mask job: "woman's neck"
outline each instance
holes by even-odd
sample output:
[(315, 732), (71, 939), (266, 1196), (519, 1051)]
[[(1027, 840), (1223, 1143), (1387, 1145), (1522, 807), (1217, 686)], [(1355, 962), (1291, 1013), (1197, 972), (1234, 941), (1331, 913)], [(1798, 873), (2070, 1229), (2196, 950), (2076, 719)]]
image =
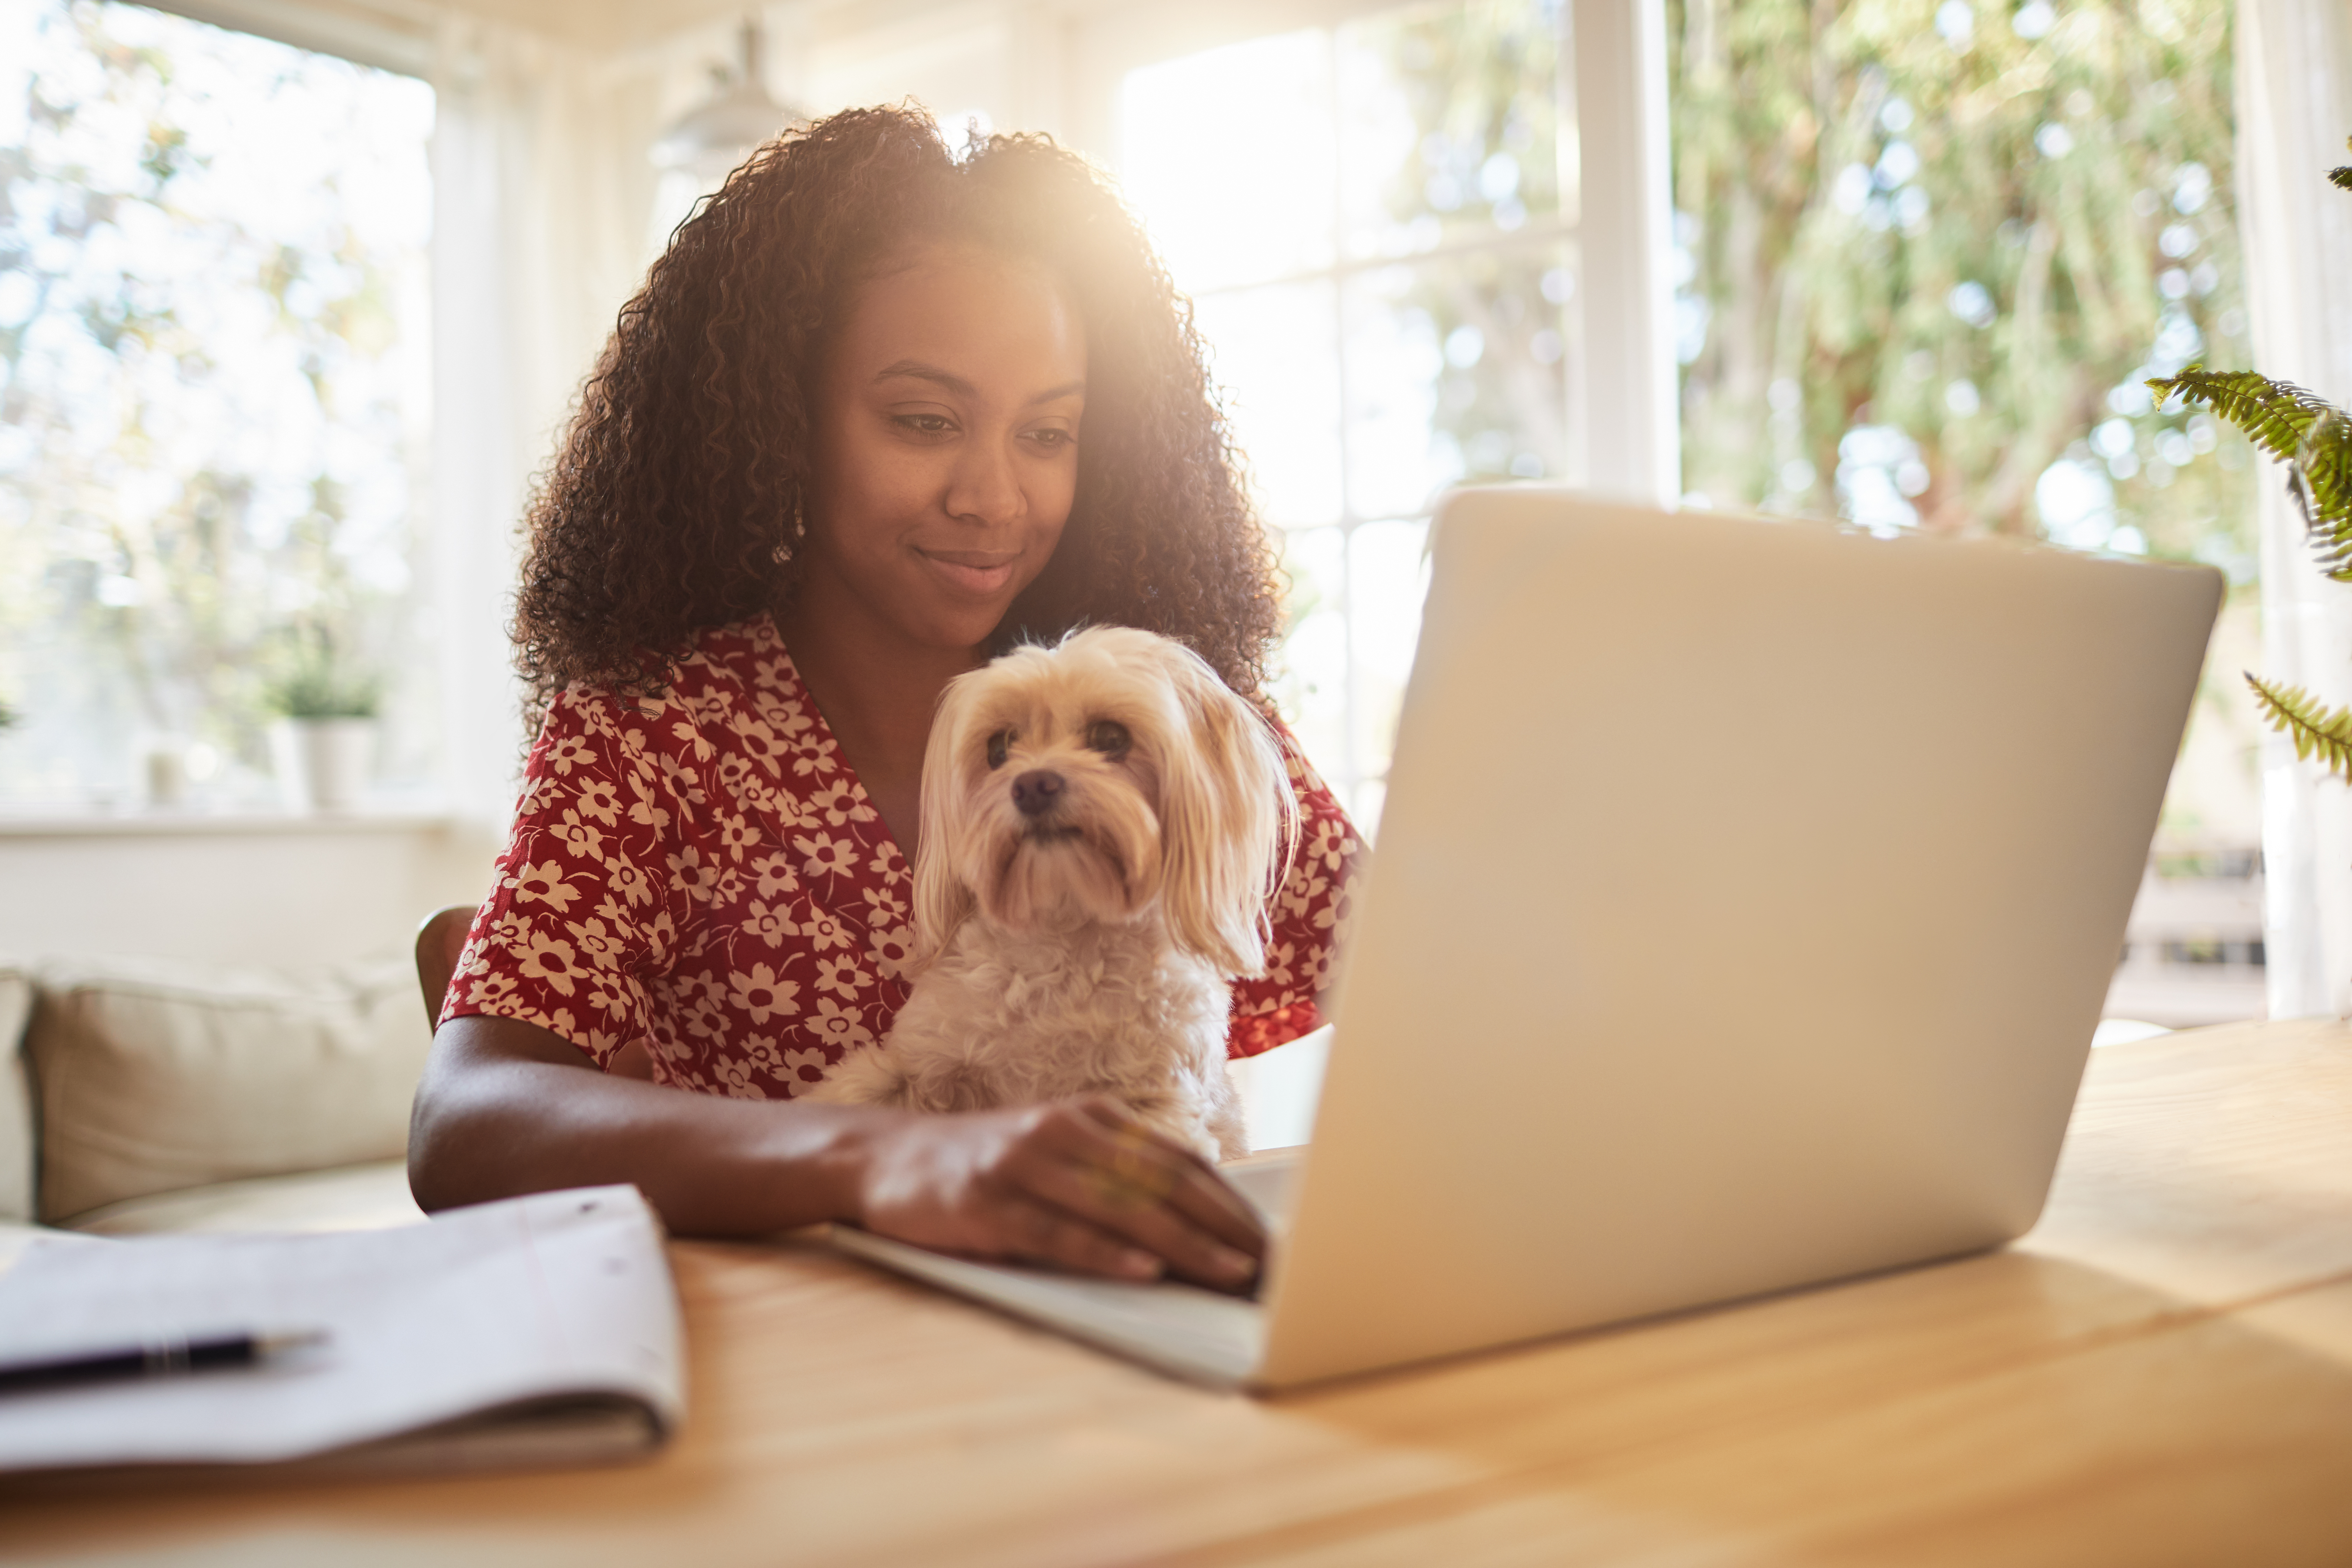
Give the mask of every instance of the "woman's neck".
[(930, 647), (915, 641), (864, 610), (847, 592), (803, 592), (775, 615), (776, 625), (802, 679), (854, 773), (909, 863), (916, 851), (922, 761), (938, 698), (949, 680), (986, 662), (981, 649)]

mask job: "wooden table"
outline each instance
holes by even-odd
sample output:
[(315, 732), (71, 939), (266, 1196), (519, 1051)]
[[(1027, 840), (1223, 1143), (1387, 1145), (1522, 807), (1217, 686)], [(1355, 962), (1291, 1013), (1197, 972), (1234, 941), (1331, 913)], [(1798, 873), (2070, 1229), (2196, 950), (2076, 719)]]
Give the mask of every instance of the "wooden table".
[(1958, 1263), (1345, 1384), (1265, 1403), (1195, 1391), (809, 1248), (678, 1243), (673, 1254), (692, 1342), (692, 1416), (679, 1442), (652, 1464), (589, 1473), (90, 1500), (23, 1500), (0, 1509), (0, 1558), (16, 1561), (373, 1564), (1093, 1563), (1555, 1563), (2352, 1564), (2352, 1030), (2303, 1023), (2210, 1029), (2097, 1052), (2044, 1222), (2014, 1248)]

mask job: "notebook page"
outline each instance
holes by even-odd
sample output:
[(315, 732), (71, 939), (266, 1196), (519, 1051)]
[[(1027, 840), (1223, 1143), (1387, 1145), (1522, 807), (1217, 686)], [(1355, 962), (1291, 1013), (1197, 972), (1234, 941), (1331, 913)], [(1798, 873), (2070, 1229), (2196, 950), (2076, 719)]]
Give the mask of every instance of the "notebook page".
[(0, 1469), (162, 1462), (265, 1461), (299, 1457), (412, 1430), (520, 1401), (570, 1394), (611, 1394), (643, 1402), (662, 1431), (673, 1429), (684, 1411), (679, 1319), (657, 1219), (634, 1187), (615, 1186), (538, 1194), (450, 1212), (429, 1224), (381, 1231), (292, 1236), (214, 1236), (37, 1245), (0, 1280), (0, 1357), (14, 1360), (91, 1351), (165, 1336), (324, 1329), (330, 1341), (256, 1368), (89, 1385), (0, 1397)]

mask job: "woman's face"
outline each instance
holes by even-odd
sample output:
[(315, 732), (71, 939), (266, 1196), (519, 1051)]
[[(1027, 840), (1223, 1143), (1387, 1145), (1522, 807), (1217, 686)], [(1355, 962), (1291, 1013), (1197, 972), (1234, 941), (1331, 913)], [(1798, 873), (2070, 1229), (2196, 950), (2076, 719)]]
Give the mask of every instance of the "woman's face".
[(973, 246), (940, 246), (919, 252), (908, 266), (863, 285), (823, 367), (816, 415), (813, 502), (803, 550), (803, 585), (810, 597), (845, 595), (889, 630), (924, 647), (973, 648), (990, 637), (1013, 601), (1045, 567), (1073, 505), (1087, 365), (1082, 322), (1065, 288), (1042, 269)]

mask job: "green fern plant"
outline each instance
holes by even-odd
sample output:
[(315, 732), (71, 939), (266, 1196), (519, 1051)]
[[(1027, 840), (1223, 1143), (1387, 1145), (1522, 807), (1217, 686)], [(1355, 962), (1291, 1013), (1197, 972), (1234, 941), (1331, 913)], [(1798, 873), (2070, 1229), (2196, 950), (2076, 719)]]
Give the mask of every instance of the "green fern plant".
[(2190, 405), (2202, 404), (2240, 429), (2264, 451), (2289, 464), (2288, 486), (2303, 514), (2322, 568), (2333, 580), (2352, 583), (2352, 422), (2339, 410), (2305, 389), (2251, 372), (2214, 373), (2192, 364), (2174, 377), (2151, 380), (2146, 384), (2159, 399), (2176, 395)]
[[(2191, 405), (2202, 405), (2243, 432), (2256, 445), (2288, 466), (2288, 489), (2304, 519), (2310, 544), (2324, 573), (2334, 581), (2352, 584), (2352, 416), (2303, 388), (2249, 372), (2209, 372), (2193, 363), (2174, 376), (2145, 383), (2159, 402), (2176, 395)], [(2245, 678), (2254, 692), (2263, 715), (2273, 729), (2291, 737), (2299, 759), (2318, 758), (2331, 773), (2352, 784), (2352, 706), (2329, 712), (2319, 700), (2299, 688), (2271, 682), (2248, 672)], [(2352, 165), (2331, 170), (2330, 184), (2352, 192)]]
[(2292, 737), (2299, 760), (2317, 756), (2329, 771), (2352, 782), (2352, 706), (2329, 711), (2319, 700), (2299, 688), (2273, 683), (2249, 673), (2246, 678), (2273, 725)]

